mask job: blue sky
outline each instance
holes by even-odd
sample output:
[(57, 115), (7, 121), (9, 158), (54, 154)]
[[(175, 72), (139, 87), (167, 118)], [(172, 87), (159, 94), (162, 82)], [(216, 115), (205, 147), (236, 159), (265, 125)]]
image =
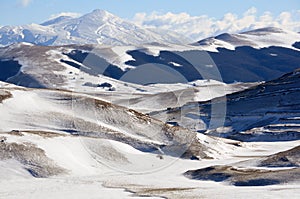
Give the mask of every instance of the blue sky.
[(246, 10), (252, 7), (257, 7), (257, 14), (261, 14), (266, 11), (270, 11), (274, 16), (284, 11), (293, 11), (300, 10), (300, 0), (290, 0), (286, 1), (280, 0), (211, 0), (206, 1), (204, 0), (126, 0), (128, 1), (122, 0), (0, 0), (1, 15), (0, 18), (0, 25), (18, 25), (32, 23), (40, 23), (48, 19), (52, 14), (56, 14), (62, 12), (75, 12), (84, 14), (90, 12), (95, 9), (104, 9), (123, 18), (132, 19), (136, 13), (142, 12), (149, 13), (155, 11), (161, 13), (171, 12), (176, 13), (185, 12), (191, 15), (197, 16), (202, 15), (208, 15), (209, 17), (220, 18), (229, 12), (236, 14), (239, 16), (243, 14)]

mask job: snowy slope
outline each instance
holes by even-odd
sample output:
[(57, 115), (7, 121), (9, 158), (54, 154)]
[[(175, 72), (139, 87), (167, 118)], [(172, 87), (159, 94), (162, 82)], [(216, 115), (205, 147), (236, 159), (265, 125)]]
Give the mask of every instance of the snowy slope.
[[(293, 198), (299, 193), (298, 172), (290, 178), (282, 177), (281, 172), (268, 167), (268, 171), (278, 179), (286, 184), (279, 184), (270, 186), (240, 187), (233, 186), (227, 182), (212, 182), (205, 180), (193, 180), (186, 178), (183, 174), (188, 171), (205, 168), (210, 168), (216, 165), (224, 165), (232, 173), (239, 171), (237, 175), (244, 172), (248, 172), (248, 178), (255, 177), (257, 170), (254, 163), (258, 160), (268, 160), (279, 152), (291, 149), (299, 145), (299, 140), (288, 142), (258, 142), (246, 143), (223, 139), (215, 139), (198, 133), (199, 142), (194, 149), (203, 152), (214, 159), (189, 160), (142, 150), (137, 146), (152, 147), (157, 143), (167, 143), (178, 136), (179, 131), (195, 134), (177, 127), (173, 127), (175, 134), (164, 135), (161, 122), (127, 109), (98, 101), (96, 98), (92, 98), (94, 102), (102, 103), (105, 107), (99, 107), (99, 112), (87, 107), (93, 104), (86, 95), (57, 90), (43, 89), (1, 88), (1, 91), (9, 92), (13, 95), (3, 100), (0, 104), (1, 120), (0, 141), (0, 177), (1, 197), (10, 198), (18, 198), (22, 197), (35, 198), (43, 197), (48, 198), (56, 197), (77, 198), (91, 198), (100, 196), (112, 198), (129, 198), (133, 196), (165, 197), (178, 198), (186, 197), (195, 198), (200, 196), (229, 198), (236, 197), (246, 197), (250, 191), (261, 196), (280, 197), (287, 193)], [(160, 131), (156, 136), (152, 134), (154, 128)], [(282, 152), (289, 157), (294, 154), (289, 152)], [(294, 172), (293, 168), (282, 167), (285, 171), (291, 168), (290, 172)], [(136, 138), (132, 143), (128, 137)], [(270, 190), (279, 189), (275, 193)], [(70, 106), (70, 96), (73, 100)], [(213, 172), (211, 168), (207, 172)], [(266, 175), (261, 176), (267, 179)]]
[[(160, 121), (132, 110), (105, 102), (113, 101), (132, 108), (152, 110), (163, 108), (167, 105), (173, 106), (165, 113), (175, 111), (170, 117), (185, 117), (185, 112), (178, 115), (174, 106), (192, 100), (205, 100), (244, 89), (251, 85), (239, 83), (229, 85), (213, 80), (200, 80), (188, 83), (141, 85), (127, 83), (101, 75), (90, 74), (87, 70), (80, 71), (73, 65), (59, 61), (63, 59), (77, 64), (82, 68), (86, 68), (83, 64), (68, 56), (73, 50), (90, 51), (91, 46), (39, 47), (26, 44), (20, 44), (1, 49), (2, 78), (16, 71), (4, 70), (10, 67), (27, 74), (27, 78), (19, 74), (10, 79), (16, 84), (22, 80), (29, 88), (31, 83), (35, 83), (34, 87), (62, 88), (67, 90), (16, 88), (1, 82), (0, 95), (0, 148), (0, 198), (61, 198), (96, 198), (100, 196), (110, 198), (131, 198), (137, 196), (142, 197), (192, 198), (207, 197), (232, 198), (283, 197), (287, 195), (291, 198), (299, 198), (299, 168), (295, 173), (293, 168), (281, 168), (286, 176), (282, 178), (282, 172), (269, 168), (258, 168), (256, 162), (276, 157), (276, 153), (299, 146), (299, 138), (287, 136), (284, 142), (280, 141), (282, 137), (271, 135), (273, 143), (265, 137), (272, 130), (289, 136), (290, 130), (299, 131), (298, 100), (299, 72), (291, 73), (277, 80), (259, 85), (246, 91), (229, 96), (229, 121), (235, 121), (233, 128), (240, 127), (246, 121), (258, 121), (255, 125), (267, 124), (264, 118), (276, 114), (275, 122), (265, 128), (241, 134), (252, 134), (255, 139), (243, 140), (252, 142), (244, 142), (218, 138), (213, 138), (171, 125), (167, 125)], [(212, 176), (216, 172), (233, 175), (240, 177), (240, 173), (246, 173), (250, 179), (257, 174), (257, 170), (265, 170), (275, 177), (279, 184), (266, 186), (244, 187), (231, 186), (230, 181), (218, 182), (199, 179), (192, 180), (183, 176), (185, 172), (205, 168), (211, 171)], [(193, 119), (200, 109), (198, 104), (203, 105), (203, 127), (208, 120), (210, 111), (205, 109), (205, 103), (190, 103), (185, 106), (188, 119)], [(119, 63), (142, 58), (126, 52), (126, 47), (114, 49), (118, 53), (123, 52), (127, 54)], [(194, 159), (201, 157), (201, 161), (177, 158), (188, 142), (189, 147), (184, 157)], [(97, 87), (97, 84), (110, 83), (117, 90), (109, 92), (109, 87)], [(254, 107), (257, 112), (249, 112), (261, 118), (247, 118), (248, 110)], [(148, 55), (158, 56), (160, 52), (149, 47)], [(230, 117), (237, 114), (236, 110), (241, 111), (243, 116), (238, 118)], [(105, 60), (109, 60), (116, 55), (106, 53)], [(179, 59), (174, 59), (172, 65), (180, 67)], [(241, 140), (245, 137), (240, 134), (233, 139)], [(222, 165), (220, 170), (215, 170), (215, 165)], [(179, 101), (168, 102), (175, 97)], [(230, 132), (223, 131), (224, 135), (231, 135)], [(87, 81), (93, 84), (83, 86)], [(263, 177), (268, 179), (264, 172)]]
[(13, 130), (55, 132), (92, 137), (104, 138), (122, 142), (142, 151), (166, 154), (176, 156), (176, 154), (180, 157), (183, 155), (187, 157), (194, 156), (205, 157), (205, 146), (201, 146), (195, 133), (184, 129), (171, 127), (157, 120), (130, 109), (128, 109), (93, 98), (83, 94), (78, 94), (67, 91), (29, 90), (22, 88), (1, 88), (1, 99), (0, 110), (2, 117), (0, 124), (0, 131), (5, 132), (9, 132)]
[[(114, 89), (121, 90), (125, 92), (142, 91), (149, 91), (148, 89), (137, 84), (147, 85), (157, 83), (162, 83), (166, 84), (194, 82), (200, 79), (212, 79), (227, 83), (268, 81), (279, 77), (300, 67), (300, 51), (290, 48), (286, 48), (279, 46), (273, 46), (266, 48), (257, 49), (250, 46), (237, 47), (235, 50), (229, 50), (225, 48), (218, 48), (219, 52), (203, 51), (202, 46), (172, 45), (144, 45), (143, 47), (129, 46), (120, 46), (116, 47), (97, 45), (74, 45), (53, 47), (51, 46), (36, 46), (26, 43), (16, 44), (0, 49), (0, 81), (5, 81), (27, 87), (56, 87), (68, 89), (91, 90), (109, 90), (109, 87), (102, 89), (96, 86), (106, 82), (111, 84)], [(145, 74), (149, 74), (150, 72), (156, 74), (145, 78)], [(212, 75), (219, 73), (219, 77)], [(167, 86), (162, 90), (166, 91)]]
[[(299, 140), (300, 136), (299, 131), (300, 127), (299, 90), (299, 69), (294, 72), (289, 73), (279, 78), (253, 87), (239, 92), (228, 95), (224, 98), (218, 98), (205, 102), (193, 103), (189, 103), (181, 107), (163, 111), (164, 112), (152, 112), (152, 116), (165, 121), (170, 121), (177, 122), (181, 125), (194, 130), (195, 126), (190, 127), (190, 123), (195, 124), (200, 122), (202, 125), (196, 126), (196, 130), (202, 131), (216, 136), (245, 141), (260, 141)], [(222, 112), (212, 112), (213, 106), (222, 107), (226, 107), (226, 114), (222, 116)], [(223, 118), (225, 122), (219, 123), (211, 124), (212, 118)], [(187, 122), (185, 124), (183, 118), (187, 118)]]
[[(227, 154), (220, 157), (220, 159), (196, 161), (170, 158), (166, 157), (162, 159), (152, 154), (140, 152), (121, 143), (100, 139), (89, 139), (89, 144), (97, 144), (100, 148), (102, 152), (109, 151), (110, 153), (107, 157), (114, 157), (114, 161), (119, 162), (119, 167), (108, 167), (114, 164), (107, 165), (103, 164), (108, 162), (100, 159), (104, 154), (99, 153), (96, 155), (87, 149), (86, 138), (63, 136), (46, 137), (46, 133), (42, 134), (34, 134), (34, 132), (19, 132), (19, 135), (10, 133), (0, 134), (8, 138), (7, 143), (17, 142), (19, 143), (27, 143), (29, 141), (38, 148), (45, 151), (48, 158), (52, 160), (68, 172), (48, 178), (33, 178), (28, 171), (25, 170), (23, 165), (14, 160), (0, 160), (0, 183), (1, 191), (0, 196), (7, 198), (54, 198), (96, 198), (100, 196), (108, 198), (143, 198), (147, 196), (150, 198), (159, 198), (163, 197), (174, 198), (198, 198), (198, 196), (228, 198), (242, 197), (253, 198), (258, 196), (265, 197), (284, 197), (287, 193), (291, 199), (296, 198), (299, 193), (299, 183), (295, 182), (290, 182), (290, 179), (286, 179), (286, 183), (277, 185), (267, 186), (238, 187), (222, 182), (213, 182), (205, 180), (191, 180), (182, 175), (186, 171), (218, 165), (234, 165), (233, 171), (238, 169), (251, 171), (254, 168), (250, 166), (244, 168), (240, 165), (245, 162), (256, 161), (257, 157), (264, 158), (269, 155), (290, 149), (298, 144), (295, 142), (259, 143), (245, 144), (241, 147), (237, 147), (227, 148)], [(151, 165), (158, 168), (156, 171), (146, 170), (136, 173), (140, 168), (149, 169)], [(120, 172), (117, 168), (130, 169), (128, 173)], [(130, 160), (134, 165), (129, 168), (130, 163), (126, 163), (126, 160)], [(293, 175), (294, 180), (298, 175)]]
[(137, 45), (145, 43), (157, 42), (162, 43), (187, 43), (187, 40), (183, 36), (169, 33), (161, 34), (151, 30), (145, 29), (125, 20), (122, 19), (104, 10), (95, 10), (92, 12), (77, 18), (74, 18), (66, 16), (62, 16), (45, 22), (41, 24), (33, 24), (21, 26), (5, 26), (0, 28), (0, 44), (4, 46), (20, 42), (27, 42), (40, 45), (55, 45), (78, 44), (93, 44), (97, 43), (99, 44), (122, 45)]
[(245, 46), (250, 46), (254, 48), (264, 48), (272, 46), (280, 46), (282, 47), (296, 49), (293, 45), (300, 40), (300, 35), (299, 33), (281, 29), (273, 27), (266, 27), (268, 28), (263, 28), (235, 34), (231, 34), (225, 33), (214, 37), (210, 37), (206, 39), (201, 40), (193, 45), (199, 45), (208, 50), (213, 51), (218, 51), (217, 48), (225, 48), (231, 50), (233, 50), (238, 47)]
[[(100, 68), (107, 66), (107, 72), (111, 69), (118, 71), (123, 71), (132, 70), (139, 67), (127, 65), (126, 62), (135, 59), (127, 53), (127, 49), (132, 50), (138, 49), (134, 46), (126, 47), (100, 47), (93, 45), (74, 45), (58, 47), (47, 46), (36, 46), (25, 43), (21, 43), (0, 49), (0, 75), (0, 80), (26, 87), (37, 88), (45, 88), (62, 89), (71, 91), (87, 93), (98, 97), (103, 100), (137, 110), (144, 113), (162, 110), (171, 107), (177, 107), (189, 102), (200, 101), (204, 101), (227, 94), (245, 89), (258, 83), (243, 83), (227, 84), (213, 80), (198, 80), (189, 82), (161, 83), (160, 81), (165, 79), (164, 76), (155, 80), (158, 83), (143, 85), (137, 84), (124, 81), (123, 78), (115, 79), (109, 77), (111, 76)], [(92, 57), (92, 52), (94, 54), (96, 48), (98, 57)], [(179, 61), (174, 53), (174, 63)], [(148, 46), (149, 49), (156, 50), (153, 46)], [(90, 59), (94, 62), (84, 61)]]
[[(186, 81), (178, 82), (163, 83), (164, 78), (156, 79), (155, 84), (143, 85), (127, 82), (121, 77), (126, 75), (126, 71), (134, 69), (138, 67), (125, 64), (129, 61), (135, 59), (126, 51), (130, 50), (137, 50), (135, 46), (115, 47), (101, 47), (94, 45), (75, 45), (59, 47), (33, 46), (26, 43), (21, 43), (0, 49), (0, 80), (27, 87), (48, 88), (58, 88), (81, 92), (97, 93), (101, 92), (114, 93), (121, 93), (135, 95), (145, 95), (170, 92), (177, 90), (191, 89), (195, 89), (194, 96), (198, 95), (198, 87), (209, 88), (211, 85), (218, 84), (221, 90), (226, 87), (226, 84), (216, 81), (197, 80), (187, 83)], [(241, 85), (236, 88), (233, 84), (226, 93), (245, 87)], [(216, 95), (211, 92), (208, 98), (212, 98), (220, 95)], [(118, 78), (112, 78), (116, 75), (122, 73), (122, 76)], [(150, 50), (155, 49), (155, 47), (148, 46)], [(202, 93), (200, 98), (204, 99)], [(176, 58), (176, 54), (174, 54), (174, 59)], [(179, 77), (183, 76), (179, 73)], [(193, 96), (189, 97), (193, 100)]]

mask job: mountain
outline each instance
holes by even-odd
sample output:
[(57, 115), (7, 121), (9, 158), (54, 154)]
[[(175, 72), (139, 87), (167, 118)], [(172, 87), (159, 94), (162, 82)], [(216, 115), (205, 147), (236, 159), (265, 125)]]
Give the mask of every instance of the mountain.
[[(242, 91), (227, 95), (226, 97), (216, 98), (207, 102), (189, 103), (181, 107), (171, 109), (160, 112), (154, 112), (149, 115), (170, 122), (178, 122), (180, 126), (189, 127), (192, 119), (196, 123), (202, 123), (196, 130), (208, 134), (247, 142), (280, 141), (299, 140), (300, 136), (299, 132), (300, 126), (300, 100), (299, 96), (300, 76), (299, 69), (272, 81), (266, 82)], [(222, 117), (225, 122), (210, 122), (213, 121), (222, 121)], [(219, 112), (213, 108), (218, 107)], [(227, 107), (223, 110), (221, 107)], [(183, 118), (187, 118), (185, 121)]]
[[(299, 182), (300, 171), (299, 164), (299, 153), (300, 147), (299, 145), (291, 149), (282, 151), (271, 155), (265, 156), (259, 158), (255, 157), (248, 160), (225, 165), (216, 165), (208, 167), (195, 170), (190, 170), (184, 173), (185, 176), (191, 179), (200, 180), (209, 180), (219, 182), (223, 181), (231, 184), (235, 186), (265, 186), (270, 185), (291, 183), (293, 184)], [(273, 169), (275, 168), (281, 168), (279, 169)]]
[[(0, 122), (0, 146), (1, 150), (0, 155), (0, 161), (10, 159), (17, 161), (34, 177), (47, 177), (64, 173), (69, 169), (66, 166), (70, 168), (70, 163), (64, 162), (64, 166), (52, 160), (47, 156), (65, 154), (68, 158), (66, 150), (58, 151), (54, 151), (55, 143), (59, 145), (59, 140), (62, 139), (66, 142), (73, 142), (78, 140), (81, 147), (84, 147), (93, 154), (107, 163), (113, 163), (123, 169), (135, 163), (140, 159), (127, 159), (125, 155), (128, 150), (136, 151), (132, 154), (140, 157), (145, 156), (158, 155), (162, 157), (167, 156), (175, 158), (199, 159), (211, 157), (216, 149), (211, 149), (207, 143), (218, 143), (220, 142), (208, 137), (198, 138), (196, 133), (179, 127), (173, 127), (134, 110), (111, 104), (91, 96), (73, 92), (56, 89), (57, 90), (45, 89), (29, 89), (18, 87), (2, 87), (0, 90), (0, 111), (2, 116)], [(109, 145), (109, 141), (116, 144)], [(141, 166), (146, 169), (147, 165)], [(73, 163), (80, 166), (78, 162)], [(168, 157), (165, 157), (167, 162), (168, 163)], [(125, 164), (122, 168), (121, 163)], [(31, 154), (27, 152), (31, 150)]]
[(300, 136), (299, 132), (300, 100), (299, 96), (300, 74), (298, 69), (279, 78), (238, 93), (227, 96), (227, 113), (225, 123), (225, 127), (230, 127), (228, 132), (224, 131), (224, 136), (235, 139), (252, 141), (257, 140), (273, 141), (277, 140), (299, 140)]
[[(52, 33), (55, 38), (56, 32), (50, 32), (59, 27), (76, 37), (92, 37), (93, 25), (86, 26), (78, 18), (60, 17), (34, 27), (37, 32), (49, 31), (48, 36), (43, 35), (31, 37), (43, 41), (45, 46), (22, 42), (0, 48), (0, 185), (1, 189), (0, 198), (60, 198), (96, 198), (101, 195), (105, 198), (158, 197), (167, 198), (245, 198), (252, 197), (272, 198), (299, 195), (299, 154), (300, 100), (299, 96), (300, 78), (299, 41), (297, 37), (276, 42), (277, 36), (289, 36), (283, 31), (270, 29), (258, 30), (244, 34), (255, 35), (251, 44), (239, 43), (229, 49), (230, 39), (218, 38), (228, 42), (227, 46), (208, 45), (150, 44), (123, 46), (109, 46), (100, 44), (74, 44), (59, 46), (46, 46)], [(109, 21), (110, 27), (119, 21), (105, 12), (95, 11), (94, 16)], [(262, 42), (269, 34), (271, 38), (264, 47), (252, 44)], [(79, 18), (94, 24), (92, 15)], [(68, 27), (69, 21), (78, 25)], [(252, 186), (246, 188), (240, 186)]]
[[(247, 186), (253, 185), (260, 186), (285, 183), (295, 183), (299, 178), (299, 168), (284, 168), (275, 170), (264, 168), (238, 167), (234, 165), (260, 157), (268, 163), (272, 163), (272, 158), (287, 158), (297, 163), (298, 149), (275, 155), (280, 151), (285, 151), (292, 148), (296, 143), (287, 143), (249, 144), (207, 136), (178, 127), (173, 127), (148, 116), (129, 109), (108, 103), (90, 95), (62, 90), (17, 88), (9, 86), (0, 87), (0, 110), (1, 114), (0, 127), (0, 170), (2, 193), (10, 198), (18, 198), (34, 196), (42, 196), (46, 198), (59, 197), (65, 193), (69, 193), (68, 198), (85, 198), (87, 194), (95, 196), (103, 195), (115, 198), (132, 198), (131, 192), (140, 197), (151, 196), (156, 196), (172, 198), (175, 194), (181, 199), (188, 193), (191, 198), (198, 198), (199, 193), (203, 193), (203, 186), (207, 187), (204, 194), (210, 197), (215, 196), (215, 188), (223, 189), (222, 195), (232, 196), (232, 185), (223, 183), (210, 183), (201, 180), (215, 180), (229, 178), (224, 182), (231, 182), (236, 186), (242, 185)], [(300, 185), (290, 184), (280, 185), (280, 190), (272, 195), (285, 194), (287, 190), (292, 193), (296, 193)], [(271, 187), (251, 187), (251, 193), (269, 195)], [(186, 179), (186, 177), (199, 180), (199, 182)], [(246, 193), (242, 193), (245, 197), (249, 194), (248, 189)], [(297, 187), (291, 191), (289, 186)], [(42, 187), (36, 190), (37, 185)]]
[[(164, 45), (152, 44), (147, 44), (135, 46), (106, 46), (94, 44), (86, 45), (48, 46), (38, 46), (27, 43), (14, 44), (0, 49), (0, 80), (26, 87), (51, 88), (57, 87), (67, 89), (75, 88), (83, 90), (89, 88), (94, 89), (95, 85), (106, 82), (111, 84), (114, 89), (123, 89), (132, 91), (137, 89), (144, 90), (143, 86), (160, 83), (167, 84), (180, 83), (184, 84), (202, 79), (210, 79), (225, 83), (269, 81), (275, 79), (300, 67), (300, 50), (296, 48), (300, 38), (296, 37), (299, 33), (290, 33), (283, 30), (266, 28), (244, 33), (246, 35), (254, 35), (250, 42), (258, 43), (270, 38), (263, 48), (252, 44), (241, 43), (232, 49), (228, 49), (225, 45), (216, 47), (212, 44), (200, 45), (182, 45), (168, 44)], [(64, 17), (54, 24), (65, 24), (64, 20), (78, 20), (68, 17)], [(74, 33), (81, 34), (79, 26)], [(282, 43), (277, 42), (279, 37)], [(133, 83), (134, 85), (124, 83)]]
[[(268, 47), (246, 46), (236, 46), (233, 50), (222, 47), (216, 48), (217, 51), (211, 51), (200, 45), (161, 45), (123, 46), (81, 45), (53, 46), (38, 46), (26, 43), (14, 44), (0, 49), (0, 81), (31, 88), (56, 88), (88, 93), (104, 98), (110, 97), (111, 102), (140, 110), (147, 113), (154, 111), (151, 115), (163, 121), (181, 125), (196, 130), (204, 130), (208, 127), (211, 101), (200, 105), (196, 103), (192, 107), (202, 110), (207, 117), (201, 118), (202, 122), (193, 127), (193, 117), (199, 119), (197, 114), (192, 116), (188, 115), (183, 123), (177, 120), (181, 115), (174, 107), (189, 107), (185, 110), (190, 110), (189, 105), (183, 106), (185, 103), (208, 100), (238, 91), (259, 84), (253, 92), (228, 95), (226, 125), (227, 129), (220, 135), (225, 137), (239, 140), (298, 139), (298, 135), (294, 133), (293, 129), (297, 129), (298, 120), (297, 111), (297, 90), (290, 90), (288, 82), (292, 82), (295, 87), (299, 86), (294, 71), (300, 68), (300, 50), (294, 47), (297, 42), (297, 38), (287, 39), (287, 44), (280, 44), (273, 40), (280, 36), (287, 35), (285, 30), (265, 28), (242, 33), (246, 35), (253, 35), (256, 39), (251, 42), (258, 43), (269, 35)], [(282, 107), (278, 105), (291, 98), (296, 99), (292, 102)], [(247, 118), (247, 124), (242, 122), (245, 117), (235, 118), (240, 114)], [(187, 93), (189, 97), (180, 97), (180, 92)], [(258, 139), (255, 133), (258, 129), (261, 133)], [(217, 130), (212, 129), (211, 133), (219, 135)], [(278, 98), (274, 97), (275, 93), (283, 94)], [(152, 99), (157, 102), (157, 106), (153, 107)], [(216, 69), (218, 73), (210, 73), (212, 69)], [(252, 116), (249, 107), (255, 109)], [(209, 85), (210, 91), (202, 87)], [(279, 78), (287, 73), (286, 79)], [(270, 93), (264, 87), (273, 89)], [(283, 117), (282, 113), (287, 113), (288, 117)], [(269, 109), (264, 109), (267, 104), (262, 103), (267, 102)], [(248, 81), (255, 84), (243, 84)], [(296, 125), (287, 125), (294, 121)], [(273, 81), (280, 81), (276, 85)], [(171, 110), (159, 111), (167, 108)], [(284, 132), (278, 136), (277, 132)], [(168, 98), (170, 103), (165, 103)], [(258, 95), (261, 91), (264, 95)], [(239, 95), (245, 95), (242, 99)], [(206, 79), (202, 82), (198, 80)], [(241, 84), (231, 84), (236, 82)], [(210, 96), (205, 92), (210, 92)], [(126, 96), (130, 92), (130, 97)], [(272, 104), (267, 101), (272, 100)]]
[(208, 50), (217, 51), (217, 48), (225, 48), (230, 50), (234, 50), (238, 47), (246, 46), (250, 46), (254, 48), (259, 49), (273, 46), (277, 46), (294, 49), (298, 47), (291, 47), (298, 41), (300, 41), (300, 35), (299, 33), (281, 29), (281, 28), (270, 27), (266, 27), (245, 32), (234, 34), (225, 33), (214, 37), (210, 37), (199, 41), (192, 45), (199, 45)]
[(183, 43), (188, 41), (181, 35), (172, 33), (168, 34), (169, 33), (160, 34), (159, 32), (143, 28), (120, 18), (106, 11), (100, 10), (95, 10), (92, 12), (77, 18), (73, 18), (68, 16), (62, 16), (45, 22), (41, 24), (33, 24), (21, 26), (5, 26), (0, 28), (0, 45), (6, 46), (14, 43), (25, 42), (40, 45), (55, 45), (78, 44), (96, 44), (94, 43), (112, 45), (139, 45), (145, 43), (157, 42), (162, 43)]

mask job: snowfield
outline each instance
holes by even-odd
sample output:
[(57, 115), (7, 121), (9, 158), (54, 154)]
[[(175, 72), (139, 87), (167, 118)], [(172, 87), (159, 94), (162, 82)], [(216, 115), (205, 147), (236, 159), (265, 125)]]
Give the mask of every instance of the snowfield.
[[(245, 142), (209, 137), (202, 134), (192, 138), (193, 132), (179, 129), (171, 132), (173, 137), (183, 143), (198, 140), (188, 148), (183, 147), (186, 151), (180, 151), (181, 147), (177, 148), (178, 143), (172, 144), (171, 140), (163, 135), (164, 131), (158, 130), (163, 123), (125, 108), (102, 102), (101, 113), (87, 107), (96, 105), (97, 99), (89, 102), (90, 95), (58, 90), (17, 88), (9, 86), (1, 88), (1, 96), (8, 92), (12, 93), (0, 103), (1, 118), (0, 125), (1, 126), (0, 181), (0, 198), (18, 198), (23, 197), (38, 198), (42, 197), (47, 198), (60, 197), (69, 198), (87, 198), (96, 198), (100, 197), (119, 198), (143, 197), (158, 198), (162, 197), (173, 198), (196, 198), (200, 196), (230, 198), (248, 197), (249, 191), (262, 197), (270, 197), (279, 198), (285, 194), (292, 198), (296, 198), (299, 193), (298, 174), (294, 175), (295, 180), (277, 184), (266, 186), (237, 187), (226, 181), (222, 182), (195, 180), (191, 180), (184, 175), (185, 172), (217, 165), (226, 165), (241, 169), (262, 169), (273, 170), (272, 168), (260, 167), (256, 163), (265, 159), (270, 155), (299, 146), (299, 140), (284, 142)], [(173, 151), (182, 152), (184, 159), (168, 150), (168, 146), (160, 147), (169, 144)], [(190, 134), (184, 138), (176, 137), (178, 132)], [(127, 126), (122, 123), (123, 117), (131, 125)], [(157, 130), (151, 130), (146, 133), (148, 128), (157, 128)], [(70, 117), (73, 124), (67, 125)], [(289, 167), (283, 166), (282, 169), (294, 169)], [(148, 134), (152, 131), (157, 134)], [(81, 114), (76, 114), (77, 110)]]
[[(105, 140), (97, 140), (99, 147), (111, 146), (127, 159), (136, 161), (131, 165), (132, 169), (141, 167), (146, 171), (135, 175), (134, 172), (122, 172), (113, 167), (112, 164), (107, 165), (107, 161), (103, 161), (102, 154), (95, 155), (86, 149), (86, 143), (82, 139), (77, 137), (73, 138), (68, 136), (51, 138), (43, 138), (39, 135), (31, 135), (26, 132), (21, 138), (7, 134), (5, 135), (10, 138), (10, 142), (22, 142), (30, 140), (32, 143), (46, 151), (46, 155), (57, 163), (61, 167), (67, 170), (65, 173), (47, 178), (34, 178), (25, 170), (23, 165), (12, 160), (2, 160), (0, 165), (1, 169), (0, 176), (2, 176), (0, 183), (1, 187), (0, 196), (7, 198), (18, 198), (23, 197), (38, 198), (42, 197), (49, 198), (57, 197), (74, 198), (95, 198), (103, 197), (116, 198), (126, 198), (148, 196), (152, 198), (168, 197), (169, 198), (180, 198), (185, 197), (189, 198), (208, 197), (236, 198), (243, 197), (249, 197), (249, 191), (257, 197), (269, 197), (280, 198), (287, 194), (292, 198), (296, 198), (299, 194), (299, 183), (293, 182), (288, 184), (278, 185), (246, 187), (235, 187), (225, 182), (217, 182), (190, 180), (182, 175), (185, 171), (216, 165), (240, 164), (237, 167), (243, 168), (240, 162), (255, 160), (259, 157), (264, 157), (268, 154), (271, 154), (288, 149), (299, 144), (299, 142), (259, 143), (246, 144), (240, 147), (227, 148), (226, 154), (221, 156), (217, 159), (196, 161), (194, 160), (185, 160), (169, 157), (161, 159), (155, 155), (138, 151), (123, 144), (115, 142), (111, 145)], [(120, 157), (111, 159), (126, 168), (126, 160)], [(164, 166), (155, 171), (147, 172), (151, 165), (162, 165)], [(101, 153), (107, 153), (109, 148), (105, 148)], [(110, 158), (113, 153), (106, 154), (106, 158)]]

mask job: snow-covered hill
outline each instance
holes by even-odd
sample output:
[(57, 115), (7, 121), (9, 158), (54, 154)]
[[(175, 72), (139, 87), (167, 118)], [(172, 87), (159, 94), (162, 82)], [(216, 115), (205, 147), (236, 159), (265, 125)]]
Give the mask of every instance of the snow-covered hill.
[[(223, 141), (206, 136), (197, 137), (197, 133), (178, 127), (173, 127), (134, 110), (111, 104), (85, 94), (61, 90), (41, 89), (29, 89), (9, 86), (0, 88), (0, 110), (1, 114), (0, 127), (0, 174), (5, 180), (18, 177), (25, 178), (34, 177), (43, 178), (62, 175), (83, 176), (95, 175), (99, 172), (105, 171), (108, 167), (116, 171), (135, 173), (145, 173), (161, 169), (175, 162), (179, 158), (201, 160), (222, 157), (226, 152), (231, 150), (235, 147)], [(8, 173), (4, 176), (3, 168)]]
[[(274, 30), (265, 29), (264, 31), (261, 30), (253, 31), (258, 34), (250, 33), (256, 37), (250, 40), (253, 42), (262, 42), (266, 35), (272, 35), (272, 40), (268, 41), (268, 46), (261, 46), (262, 48), (252, 45), (240, 44), (243, 46), (237, 46), (233, 49), (229, 49), (224, 46), (220, 46), (216, 49), (213, 43), (205, 46), (201, 45), (194, 46), (190, 45), (160, 45), (156, 44), (137, 46), (111, 46), (95, 45), (43, 46), (37, 46), (26, 43), (22, 43), (0, 48), (0, 81), (6, 81), (23, 86), (30, 87), (56, 87), (68, 89), (69, 88), (88, 88), (105, 82), (110, 83), (113, 87), (132, 91), (137, 89), (146, 90), (135, 85), (124, 86), (124, 81), (130, 83), (145, 85), (159, 83), (183, 83), (192, 82), (202, 79), (212, 79), (226, 83), (243, 82), (251, 82), (268, 81), (279, 77), (300, 67), (300, 51), (297, 44), (298, 38), (287, 35), (283, 30), (273, 33)], [(122, 80), (121, 84), (114, 80)], [(101, 79), (97, 78), (100, 74)], [(152, 73), (152, 75), (144, 75)], [(262, 36), (257, 33), (260, 32)]]
[[(184, 148), (179, 156), (186, 154), (188, 158), (192, 156), (196, 156), (203, 157), (204, 151), (206, 147), (202, 147), (196, 136), (196, 134), (185, 129), (171, 127), (155, 119), (149, 117), (133, 110), (124, 108), (83, 94), (77, 94), (69, 91), (51, 90), (36, 90), (20, 88), (7, 88), (1, 88), (1, 105), (0, 109), (2, 117), (0, 124), (0, 132), (9, 132), (13, 130), (57, 132), (58, 133), (92, 137), (104, 138), (122, 142), (142, 151), (152, 152), (172, 155), (176, 155), (177, 148), (181, 151), (180, 147)], [(192, 150), (187, 149), (191, 146)]]
[[(270, 81), (239, 92), (228, 95), (225, 97), (217, 98), (207, 102), (189, 103), (181, 107), (163, 111), (164, 112), (155, 112), (151, 115), (160, 119), (165, 118), (163, 120), (177, 122), (181, 125), (189, 128), (190, 123), (203, 122), (196, 130), (217, 136), (244, 141), (278, 141), (299, 140), (300, 136), (299, 132), (300, 126), (300, 110), (299, 105), (300, 100), (299, 96), (300, 74), (298, 69), (275, 80)], [(226, 106), (226, 111), (224, 115), (222, 111), (212, 112), (213, 106), (218, 107)], [(224, 118), (224, 123), (211, 123), (212, 118)], [(188, 123), (184, 123), (183, 117), (187, 118)]]
[(199, 41), (192, 45), (199, 45), (203, 47), (208, 50), (217, 51), (217, 48), (225, 48), (233, 51), (236, 47), (249, 46), (256, 48), (264, 48), (272, 46), (278, 46), (287, 48), (298, 49), (294, 46), (295, 42), (300, 41), (300, 35), (299, 33), (281, 29), (282, 28), (268, 27), (267, 28), (263, 28), (235, 34), (231, 34), (225, 33), (214, 37), (210, 37)]
[(9, 45), (14, 43), (25, 42), (41, 45), (55, 45), (78, 44), (93, 44), (97, 43), (101, 44), (118, 45), (137, 45), (154, 42), (165, 43), (185, 43), (189, 41), (184, 36), (173, 33), (167, 34), (169, 33), (160, 34), (159, 32), (143, 28), (120, 18), (104, 10), (95, 10), (92, 12), (77, 18), (73, 18), (68, 16), (62, 16), (45, 22), (41, 24), (32, 24), (21, 26), (5, 26), (0, 28), (0, 45)]

